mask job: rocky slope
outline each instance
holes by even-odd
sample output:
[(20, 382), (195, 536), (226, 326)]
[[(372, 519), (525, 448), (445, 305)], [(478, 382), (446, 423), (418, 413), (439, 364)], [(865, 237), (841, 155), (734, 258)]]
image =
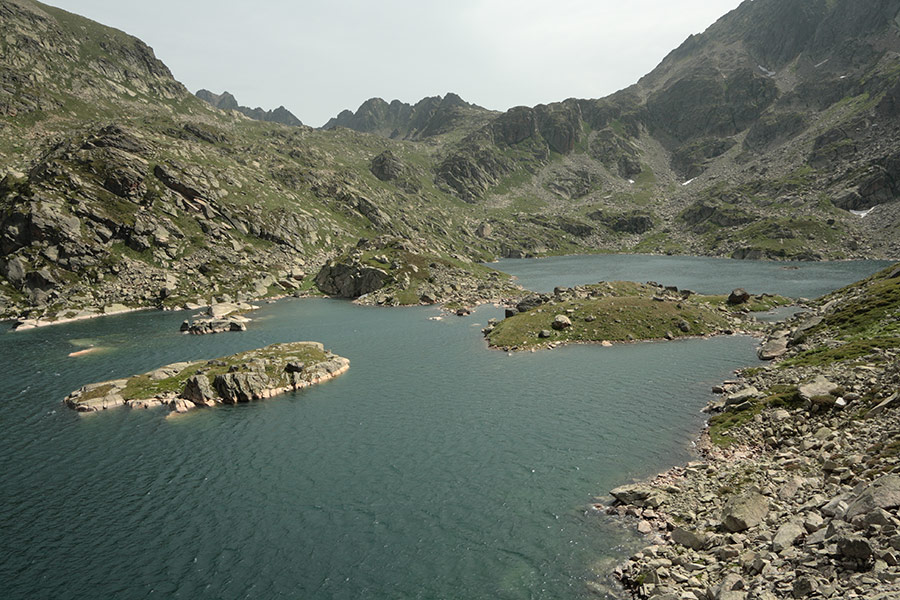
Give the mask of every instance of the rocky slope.
[(726, 397), (709, 405), (713, 414), (703, 447), (703, 460), (676, 468), (649, 482), (621, 486), (611, 492), (616, 501), (607, 512), (635, 520), (639, 529), (649, 544), (615, 572), (629, 591), (637, 598), (691, 598), (715, 600), (766, 600), (780, 598), (859, 598), (885, 600), (900, 596), (900, 460), (897, 455), (900, 432), (900, 337), (900, 264), (822, 299), (787, 323), (773, 325), (768, 340), (788, 339), (785, 349), (769, 367), (743, 370), (739, 378), (720, 387)]
[(232, 111), (221, 111), (189, 94), (145, 44), (121, 32), (31, 0), (0, 1), (0, 316), (47, 318), (72, 316), (113, 306), (175, 306), (229, 296), (239, 301), (309, 289), (325, 262), (350, 252), (361, 241), (386, 236), (408, 241), (470, 273), (472, 260), (597, 251), (691, 253), (753, 258), (823, 258), (888, 257), (900, 254), (897, 157), (900, 75), (897, 65), (899, 0), (747, 1), (699, 36), (693, 36), (636, 85), (602, 100), (575, 100), (494, 114), (450, 94), (411, 105), (374, 99), (332, 121), (325, 131), (250, 120)]
[(272, 110), (265, 110), (259, 107), (255, 108), (239, 105), (235, 97), (226, 91), (221, 94), (215, 94), (204, 88), (194, 93), (197, 97), (213, 106), (222, 110), (235, 110), (254, 120), (284, 124), (290, 126), (302, 126), (303, 124), (295, 115), (282, 106)]
[(450, 92), (443, 96), (425, 97), (413, 106), (395, 99), (389, 103), (380, 98), (372, 98), (364, 102), (355, 113), (349, 110), (344, 110), (325, 124), (322, 129), (329, 130), (342, 127), (365, 133), (371, 133), (394, 139), (419, 140), (458, 130), (463, 131), (470, 129), (496, 115), (496, 113), (466, 102), (456, 94)]

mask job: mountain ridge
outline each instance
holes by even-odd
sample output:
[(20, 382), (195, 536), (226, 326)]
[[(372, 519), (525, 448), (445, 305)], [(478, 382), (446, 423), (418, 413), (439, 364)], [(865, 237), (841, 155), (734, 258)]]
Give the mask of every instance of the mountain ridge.
[(235, 97), (225, 90), (222, 94), (217, 94), (205, 89), (200, 89), (194, 95), (215, 107), (224, 110), (235, 110), (254, 120), (277, 123), (290, 126), (302, 126), (303, 124), (297, 117), (282, 105), (275, 109), (267, 110), (260, 107), (255, 108), (239, 105)]
[[(31, 0), (0, 1), (0, 162), (7, 172), (0, 185), (0, 315), (67, 314), (112, 304), (170, 306), (217, 296), (256, 297), (307, 290), (321, 266), (372, 238), (411, 240), (412, 247), (455, 264), (505, 257), (612, 251), (784, 259), (888, 257), (900, 255), (900, 154), (900, 39), (897, 22), (900, 0), (878, 0), (875, 17), (848, 0), (821, 2), (747, 2), (680, 46), (636, 84), (600, 100), (573, 99), (498, 113), (467, 103), (454, 94), (425, 98), (414, 105), (372, 99), (322, 130), (255, 121), (216, 109), (188, 92), (139, 39)], [(799, 22), (765, 63), (746, 49), (768, 44), (747, 23)], [(871, 211), (862, 219), (849, 209)]]

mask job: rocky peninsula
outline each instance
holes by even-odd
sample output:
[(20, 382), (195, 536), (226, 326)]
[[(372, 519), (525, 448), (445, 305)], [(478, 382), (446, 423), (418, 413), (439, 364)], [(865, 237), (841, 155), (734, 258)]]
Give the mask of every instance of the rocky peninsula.
[(141, 375), (86, 385), (67, 396), (64, 401), (67, 406), (80, 412), (95, 412), (125, 406), (138, 409), (166, 406), (173, 412), (184, 413), (195, 408), (248, 402), (267, 398), (327, 381), (343, 374), (349, 369), (349, 360), (325, 350), (322, 344), (315, 342), (295, 342), (273, 345), (213, 360), (174, 363)]
[(474, 262), (464, 257), (441, 254), (420, 241), (383, 236), (372, 240), (362, 239), (352, 251), (325, 264), (314, 279), (319, 290), (330, 296), (352, 299), (359, 304), (385, 306), (401, 306), (443, 304), (447, 310), (465, 312), (469, 308), (483, 303), (506, 301), (523, 297), (527, 292), (513, 282), (511, 276)]
[(900, 597), (900, 354), (900, 269), (896, 266), (818, 300), (811, 310), (770, 327), (764, 346), (783, 339), (784, 351), (765, 367), (741, 370), (737, 379), (715, 388), (724, 395), (706, 409), (713, 414), (700, 442), (701, 459), (670, 470), (650, 481), (621, 486), (611, 491), (613, 503), (594, 507), (634, 522), (647, 544), (616, 569), (614, 574), (633, 598), (665, 600), (762, 600), (816, 598), (887, 600)]
[(619, 281), (567, 288), (557, 287), (552, 294), (531, 294), (506, 311), (506, 318), (499, 322), (492, 321), (483, 331), (490, 347), (511, 351), (550, 348), (569, 343), (604, 343), (671, 339), (758, 330), (760, 324), (751, 317), (752, 313), (791, 303), (788, 298), (766, 294), (754, 296), (739, 288), (729, 295), (711, 296), (650, 282), (646, 284)]

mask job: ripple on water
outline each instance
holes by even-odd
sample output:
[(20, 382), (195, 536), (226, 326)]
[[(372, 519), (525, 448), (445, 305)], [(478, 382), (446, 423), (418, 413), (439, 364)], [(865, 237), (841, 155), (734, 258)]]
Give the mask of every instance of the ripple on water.
[[(600, 518), (585, 518), (583, 508), (595, 495), (631, 478), (644, 476), (689, 456), (689, 441), (699, 428), (710, 385), (728, 377), (733, 368), (756, 363), (753, 340), (738, 337), (612, 347), (580, 346), (511, 356), (488, 350), (473, 324), (501, 314), (486, 306), (472, 319), (429, 320), (435, 309), (376, 310), (326, 300), (288, 301), (264, 307), (247, 333), (189, 338), (177, 333), (183, 314), (140, 313), (0, 336), (1, 389), (14, 391), (3, 398), (0, 450), (7, 462), (0, 497), (0, 597), (233, 598), (558, 598), (584, 595), (583, 578), (598, 558), (616, 553), (624, 533)], [(220, 356), (277, 342), (317, 339), (353, 362), (348, 374), (327, 384), (260, 403), (198, 411), (183, 419), (165, 419), (161, 411), (117, 411), (84, 417), (60, 407), (63, 396), (85, 383), (134, 374), (174, 361)], [(68, 360), (68, 352), (87, 343), (112, 349)], [(750, 271), (735, 272), (751, 289)]]

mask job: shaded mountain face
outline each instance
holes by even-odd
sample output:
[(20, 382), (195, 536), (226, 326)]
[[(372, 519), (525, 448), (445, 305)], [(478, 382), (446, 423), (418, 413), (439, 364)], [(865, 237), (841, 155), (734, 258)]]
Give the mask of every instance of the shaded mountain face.
[(701, 34), (690, 38), (636, 84), (604, 99), (577, 99), (496, 113), (467, 103), (452, 94), (409, 104), (374, 99), (333, 119), (323, 130), (252, 120), (232, 111), (240, 105), (229, 93), (190, 95), (144, 43), (121, 32), (31, 0), (0, 0), (0, 315), (69, 315), (110, 304), (171, 306), (218, 297), (253, 298), (311, 286), (319, 269), (336, 255), (353, 255), (363, 238), (405, 240), (424, 255), (462, 265), (471, 260), (603, 251), (708, 255), (742, 258), (802, 259), (900, 257), (900, 0), (757, 0), (744, 3)]
[(344, 110), (325, 124), (321, 129), (330, 130), (339, 126), (365, 133), (372, 133), (393, 139), (422, 139), (446, 133), (459, 128), (464, 128), (494, 113), (465, 101), (454, 93), (448, 93), (444, 96), (427, 97), (412, 105), (394, 99), (389, 103), (380, 98), (372, 98), (363, 103), (355, 112)]
[(278, 123), (290, 126), (302, 126), (303, 124), (300, 120), (283, 106), (280, 106), (276, 109), (267, 111), (259, 107), (252, 109), (248, 107), (239, 105), (237, 101), (233, 95), (226, 91), (221, 94), (216, 94), (204, 89), (196, 91), (196, 96), (215, 107), (224, 110), (235, 110), (252, 119), (260, 121)]

